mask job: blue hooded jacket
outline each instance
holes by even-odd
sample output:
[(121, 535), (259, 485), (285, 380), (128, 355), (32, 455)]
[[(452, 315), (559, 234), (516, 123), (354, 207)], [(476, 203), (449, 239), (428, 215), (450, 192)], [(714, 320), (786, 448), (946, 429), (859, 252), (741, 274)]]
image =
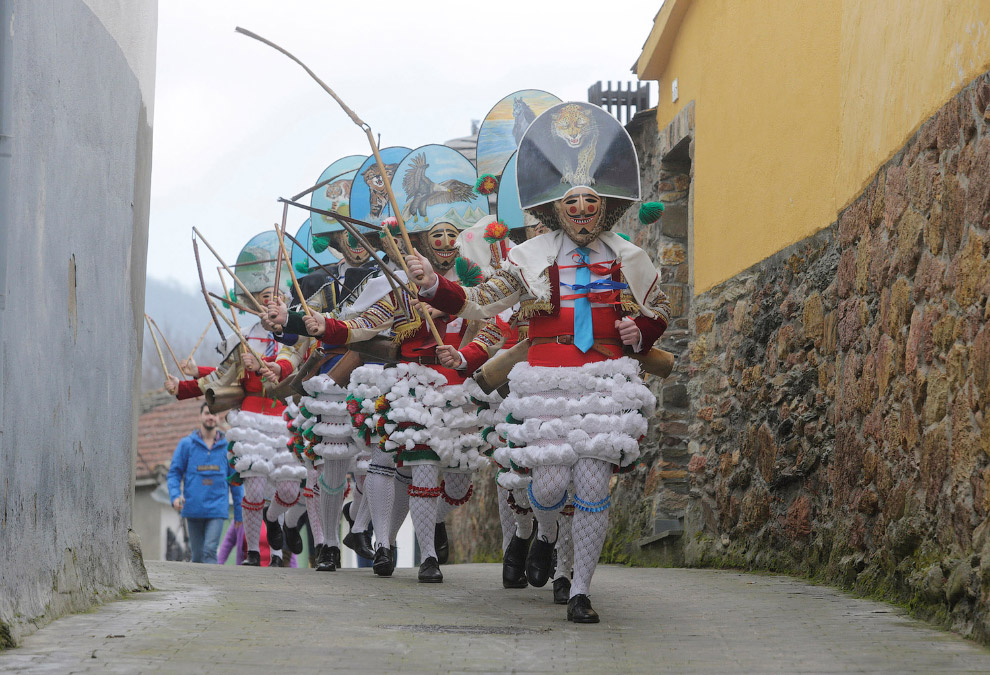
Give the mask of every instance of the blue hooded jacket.
[(233, 501), (235, 521), (242, 521), (242, 508), (243, 486), (228, 485), (227, 477), (235, 472), (228, 464), (226, 455), (227, 443), (223, 433), (218, 432), (212, 448), (207, 447), (200, 431), (196, 430), (179, 442), (173, 456), (167, 479), (171, 502), (184, 493), (185, 502), (181, 515), (186, 518), (212, 518), (227, 519), (229, 515), (228, 488)]

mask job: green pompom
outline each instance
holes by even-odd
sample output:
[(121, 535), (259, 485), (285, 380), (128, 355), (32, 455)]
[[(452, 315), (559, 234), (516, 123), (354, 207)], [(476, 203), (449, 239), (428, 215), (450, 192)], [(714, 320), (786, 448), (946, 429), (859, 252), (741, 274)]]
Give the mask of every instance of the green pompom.
[(468, 288), (475, 286), (482, 282), (484, 278), (480, 267), (466, 257), (461, 256), (456, 259), (455, 264), (455, 270), (462, 286)]
[(313, 249), (315, 253), (321, 253), (327, 249), (330, 244), (330, 240), (329, 236), (313, 236), (312, 241)]
[(297, 273), (305, 275), (309, 273), (309, 267), (306, 261), (298, 261), (294, 266)]
[(647, 225), (657, 222), (661, 217), (664, 210), (664, 205), (660, 202), (643, 202), (640, 206), (638, 215), (640, 223)]

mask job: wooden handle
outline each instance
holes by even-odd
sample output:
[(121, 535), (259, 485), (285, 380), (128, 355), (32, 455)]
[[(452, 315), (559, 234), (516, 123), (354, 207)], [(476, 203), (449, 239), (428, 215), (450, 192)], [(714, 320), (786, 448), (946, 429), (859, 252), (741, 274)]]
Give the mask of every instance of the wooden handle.
[(170, 377), (170, 374), (167, 369), (161, 348), (155, 336), (155, 332), (147, 314), (145, 314), (145, 320), (154, 343), (159, 357), (161, 366), (166, 378)]
[[(294, 287), (304, 310), (307, 316), (312, 316), (313, 312), (309, 307), (299, 285), (291, 264), (289, 266), (290, 276)], [(277, 224), (275, 227), (282, 255), (287, 257), (283, 238), (282, 237)], [(285, 207), (287, 210), (288, 206), (286, 203)], [(276, 287), (276, 295), (278, 291)]]
[(204, 243), (222, 266), (232, 277), (237, 285), (245, 292), (252, 302), (261, 313), (266, 311), (254, 297), (252, 292), (248, 290), (244, 284), (238, 279), (236, 275), (223, 260), (213, 247), (209, 243), (198, 230), (194, 225), (193, 231)]

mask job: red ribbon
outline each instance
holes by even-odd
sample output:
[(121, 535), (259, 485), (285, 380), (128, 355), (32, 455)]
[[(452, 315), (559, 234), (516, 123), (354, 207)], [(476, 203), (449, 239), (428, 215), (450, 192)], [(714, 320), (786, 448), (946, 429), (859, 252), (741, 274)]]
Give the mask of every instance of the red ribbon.
[(567, 269), (587, 267), (591, 271), (598, 275), (603, 277), (610, 276), (621, 269), (621, 263), (613, 261), (608, 261), (600, 263), (582, 263), (574, 265), (559, 265), (558, 269)]

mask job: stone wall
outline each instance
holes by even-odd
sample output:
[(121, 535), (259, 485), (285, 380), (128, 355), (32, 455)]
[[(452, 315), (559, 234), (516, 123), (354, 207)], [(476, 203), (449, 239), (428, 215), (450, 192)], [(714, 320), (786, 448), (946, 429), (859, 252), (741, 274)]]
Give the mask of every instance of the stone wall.
[(948, 102), (875, 176), (863, 193), (841, 212), (837, 223), (694, 299), (689, 362), (691, 486), (685, 533), (685, 557), (688, 564), (737, 566), (803, 574), (904, 603), (918, 613), (987, 642), (990, 638), (990, 420), (990, 304), (990, 263), (987, 258), (990, 216), (990, 78), (985, 74)]
[(106, 0), (66, 0), (54, 6), (29, 0), (0, 0), (0, 237), (0, 617), (0, 650), (52, 619), (147, 584), (136, 539), (130, 533), (134, 443), (141, 346), (151, 167), (151, 132), (157, 15), (156, 2), (123, 3)]

